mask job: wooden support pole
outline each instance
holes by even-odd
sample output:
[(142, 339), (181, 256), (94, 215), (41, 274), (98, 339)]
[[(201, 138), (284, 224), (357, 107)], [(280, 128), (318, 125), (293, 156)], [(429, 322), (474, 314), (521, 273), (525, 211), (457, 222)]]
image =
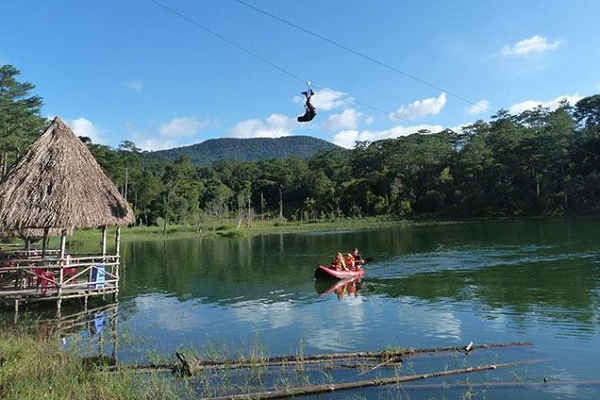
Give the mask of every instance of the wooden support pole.
[(108, 227), (104, 226), (102, 228), (102, 243), (101, 241), (102, 256), (105, 257), (107, 252), (107, 228)]
[(49, 228), (47, 227), (46, 226), (43, 230), (42, 249), (42, 259), (44, 259), (46, 254), (47, 244), (48, 232), (49, 234)]
[(117, 226), (116, 230), (115, 245), (115, 254), (117, 257), (117, 263), (114, 268), (114, 274), (116, 277), (116, 287), (114, 295), (114, 301), (118, 301), (119, 279), (120, 256), (121, 240), (121, 227)]
[(65, 229), (64, 228), (61, 232), (60, 252), (60, 257), (62, 261), (65, 257), (66, 253), (66, 248), (67, 230)]
[(116, 256), (120, 256), (121, 238), (121, 228), (119, 225), (116, 229), (115, 246), (115, 254)]
[(58, 297), (57, 306), (57, 313), (60, 318), (61, 304), (62, 288), (64, 280), (64, 273), (66, 250), (66, 246), (67, 230), (63, 229), (61, 232), (60, 248), (60, 252), (59, 267), (60, 265), (59, 274), (59, 279), (57, 293)]

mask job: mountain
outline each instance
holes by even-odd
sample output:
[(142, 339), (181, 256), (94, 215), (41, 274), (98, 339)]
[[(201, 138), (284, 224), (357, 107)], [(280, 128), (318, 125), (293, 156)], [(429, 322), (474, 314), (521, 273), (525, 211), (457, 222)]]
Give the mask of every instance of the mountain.
[(212, 139), (193, 145), (152, 152), (150, 156), (173, 160), (178, 159), (182, 156), (187, 156), (194, 165), (208, 165), (221, 159), (241, 161), (257, 161), (278, 158), (286, 158), (292, 156), (298, 156), (304, 158), (308, 158), (323, 150), (329, 150), (340, 147), (332, 143), (315, 137), (294, 135), (280, 138), (254, 138), (246, 139), (226, 138)]

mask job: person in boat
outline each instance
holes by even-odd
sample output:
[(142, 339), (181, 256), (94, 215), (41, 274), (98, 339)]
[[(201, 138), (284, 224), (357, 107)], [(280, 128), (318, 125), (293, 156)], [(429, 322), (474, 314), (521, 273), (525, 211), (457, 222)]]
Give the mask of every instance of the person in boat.
[(306, 91), (302, 92), (302, 93), (306, 98), (304, 106), (305, 108), (305, 114), (297, 117), (298, 122), (309, 122), (314, 119), (317, 113), (316, 109), (311, 103), (311, 98), (314, 94), (311, 88)]
[(343, 271), (347, 270), (344, 257), (342, 253), (338, 252), (332, 264), (332, 269), (339, 271)]
[(363, 265), (365, 263), (364, 259), (360, 256), (359, 251), (357, 248), (353, 248), (350, 253), (354, 258), (355, 265), (359, 267)]
[(347, 253), (344, 257), (345, 265), (346, 269), (352, 271), (356, 271), (357, 269), (355, 262), (355, 260), (351, 253)]

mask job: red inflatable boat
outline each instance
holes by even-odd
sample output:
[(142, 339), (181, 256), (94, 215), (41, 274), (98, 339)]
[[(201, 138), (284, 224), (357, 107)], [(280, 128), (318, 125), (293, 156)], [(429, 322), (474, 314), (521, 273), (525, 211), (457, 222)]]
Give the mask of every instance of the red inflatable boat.
[(322, 265), (318, 265), (315, 271), (315, 277), (319, 278), (320, 277), (326, 277), (339, 279), (354, 278), (362, 277), (364, 274), (364, 269), (359, 269), (355, 271), (338, 271), (331, 268), (327, 266)]

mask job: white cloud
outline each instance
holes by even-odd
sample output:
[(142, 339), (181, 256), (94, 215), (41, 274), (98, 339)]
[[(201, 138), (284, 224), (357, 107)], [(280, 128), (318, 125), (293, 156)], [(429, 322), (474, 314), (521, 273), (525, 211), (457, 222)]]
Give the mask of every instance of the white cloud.
[(469, 107), (465, 108), (465, 112), (469, 115), (476, 115), (488, 111), (490, 107), (490, 102), (487, 100), (480, 100), (475, 104)]
[(135, 125), (130, 121), (125, 121), (125, 128), (130, 134), (130, 138), (136, 145), (138, 147), (144, 150), (154, 151), (168, 149), (176, 146), (177, 144), (170, 138), (166, 138), (162, 136), (152, 136), (142, 131), (136, 129)]
[(359, 124), (359, 120), (362, 114), (354, 109), (346, 109), (342, 113), (331, 115), (323, 124), (323, 128), (330, 131), (349, 130), (357, 129)]
[(549, 101), (529, 100), (514, 104), (508, 109), (509, 113), (515, 115), (527, 110), (531, 110), (539, 106), (553, 110), (557, 109), (560, 105), (560, 102), (566, 98), (572, 106), (584, 97), (578, 94), (573, 95), (566, 95), (560, 96), (554, 99)]
[(500, 54), (505, 57), (512, 56), (525, 56), (532, 53), (541, 53), (558, 48), (563, 42), (559, 40), (550, 43), (547, 38), (535, 34), (533, 37), (522, 40), (512, 45), (506, 45), (500, 50)]
[(199, 119), (195, 117), (178, 117), (158, 126), (158, 133), (156, 130), (156, 125), (151, 126), (148, 130), (138, 130), (131, 121), (125, 122), (125, 128), (129, 133), (130, 139), (140, 148), (144, 150), (155, 151), (194, 144), (198, 139), (194, 139), (198, 132), (210, 124), (212, 121)]
[(183, 137), (194, 136), (202, 129), (209, 125), (209, 120), (201, 120), (195, 117), (176, 117), (170, 121), (159, 126), (159, 133), (164, 137)]
[(434, 125), (420, 124), (422, 125), (406, 126), (402, 126), (400, 125), (387, 130), (377, 131), (373, 131), (365, 130), (361, 131), (355, 130), (348, 130), (337, 133), (333, 138), (333, 142), (338, 145), (347, 148), (352, 148), (356, 141), (373, 141), (385, 139), (396, 138), (400, 136), (406, 136), (417, 132), (421, 130), (427, 130), (433, 133), (442, 131), (444, 128), (439, 125)]
[(366, 118), (364, 123), (367, 125), (370, 125), (374, 123), (375, 122), (375, 118), (372, 116), (370, 116)]
[[(333, 90), (328, 88), (325, 88), (320, 90), (315, 91), (315, 93), (311, 100), (311, 102), (318, 110), (323, 111), (328, 111), (345, 106), (346, 105), (353, 100), (353, 99), (343, 92)], [(301, 104), (305, 101), (305, 96), (295, 96), (294, 99), (295, 102)]]
[(132, 136), (133, 141), (135, 142), (136, 146), (144, 150), (154, 151), (167, 149), (172, 148), (178, 146), (172, 140), (159, 137), (146, 136), (143, 132), (138, 132)]
[(447, 100), (445, 92), (442, 92), (438, 98), (428, 98), (411, 103), (407, 106), (401, 106), (393, 115), (393, 117), (398, 117), (404, 119), (411, 119), (431, 115), (437, 115), (445, 105)]
[(294, 125), (295, 121), (287, 116), (279, 114), (271, 114), (265, 121), (258, 119), (250, 119), (239, 122), (235, 126), (227, 135), (228, 137), (243, 138), (267, 137), (272, 138), (287, 136), (291, 135), (291, 130)]
[(69, 127), (74, 131), (77, 136), (82, 136), (89, 137), (93, 143), (105, 143), (100, 137), (100, 129), (89, 120), (83, 117), (72, 120), (67, 119), (66, 122)]
[(142, 91), (144, 87), (144, 85), (142, 81), (136, 80), (133, 80), (126, 82), (125, 85), (127, 88), (133, 91)]

